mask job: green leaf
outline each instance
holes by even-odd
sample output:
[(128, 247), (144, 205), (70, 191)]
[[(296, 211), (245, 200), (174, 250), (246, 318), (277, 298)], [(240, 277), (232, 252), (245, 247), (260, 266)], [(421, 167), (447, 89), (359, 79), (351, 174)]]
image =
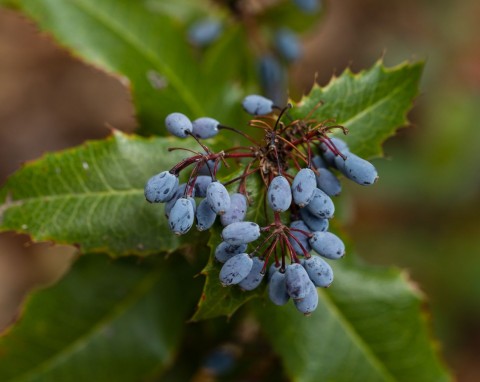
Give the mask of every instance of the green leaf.
[(311, 117), (321, 122), (331, 118), (335, 119), (335, 122), (349, 129), (349, 135), (342, 137), (348, 143), (351, 151), (363, 157), (368, 158), (382, 155), (381, 144), (394, 133), (398, 127), (407, 124), (406, 116), (418, 91), (419, 82), (423, 67), (423, 63), (405, 63), (392, 68), (385, 68), (381, 60), (369, 70), (354, 74), (348, 69), (339, 77), (334, 77), (327, 86), (322, 88), (316, 84), (308, 95), (303, 97), (297, 105), (292, 109), (291, 114), (297, 118), (304, 117), (310, 113)]
[(216, 82), (204, 75), (186, 39), (185, 31), (167, 13), (151, 11), (151, 3), (142, 1), (120, 0), (71, 0), (67, 1), (47, 0), (16, 0), (22, 11), (38, 23), (40, 28), (52, 34), (63, 45), (88, 62), (105, 70), (125, 76), (130, 83), (142, 133), (155, 133), (163, 135), (165, 131), (159, 127), (167, 114), (175, 111), (184, 112), (192, 118), (207, 115), (202, 100), (208, 99), (221, 109), (223, 95), (218, 91)]
[(422, 310), (423, 296), (409, 283), (405, 274), (395, 269), (376, 268), (346, 259), (333, 263), (336, 280), (329, 289), (319, 289), (319, 307), (310, 317), (304, 317), (296, 310), (292, 302), (283, 307), (274, 306), (271, 302), (256, 303), (255, 311), (263, 329), (277, 353), (282, 359), (287, 373), (296, 381), (370, 381), (419, 381), (445, 381), (452, 380), (436, 354), (436, 345), (431, 341), (425, 315)]
[(192, 274), (184, 262), (173, 259), (166, 261), (160, 257), (152, 258), (140, 264), (134, 259), (124, 259), (111, 262), (106, 256), (84, 256), (78, 260), (69, 274), (54, 287), (33, 293), (25, 303), (23, 319), (0, 339), (0, 381), (127, 381), (140, 380), (160, 374), (172, 360), (181, 340), (185, 320), (192, 306), (192, 295), (197, 288), (192, 288)]
[[(146, 139), (114, 131), (109, 139), (89, 142), (82, 146), (61, 152), (46, 155), (41, 159), (27, 164), (13, 175), (0, 190), (0, 231), (13, 230), (30, 234), (35, 241), (54, 241), (58, 243), (79, 245), (84, 252), (107, 253), (113, 256), (132, 254), (144, 255), (155, 252), (172, 251), (187, 242), (192, 242), (192, 233), (180, 239), (171, 233), (164, 215), (164, 207), (160, 204), (150, 204), (145, 201), (143, 189), (146, 181), (155, 174), (168, 169), (190, 154), (180, 151), (167, 152), (167, 148), (178, 145), (178, 140), (167, 138), (156, 138)], [(192, 140), (184, 140), (182, 147), (194, 147)]]

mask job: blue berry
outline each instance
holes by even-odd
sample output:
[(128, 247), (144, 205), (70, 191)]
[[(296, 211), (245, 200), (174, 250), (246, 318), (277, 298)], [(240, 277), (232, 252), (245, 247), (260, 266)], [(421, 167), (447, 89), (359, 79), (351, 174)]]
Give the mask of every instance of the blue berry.
[(203, 198), (207, 196), (206, 195), (207, 189), (209, 184), (213, 182), (211, 176), (205, 175), (201, 175), (199, 176), (198, 176), (195, 182), (194, 188), (195, 190), (195, 196)]
[(332, 218), (334, 213), (335, 209), (333, 202), (329, 196), (318, 188), (315, 188), (314, 197), (306, 207), (312, 215), (325, 219), (329, 219)]
[(289, 295), (292, 299), (301, 299), (305, 297), (308, 291), (309, 285), (311, 281), (306, 271), (300, 263), (294, 263), (287, 266), (285, 273), (285, 278), (286, 288)]
[(236, 353), (235, 348), (229, 347), (220, 347), (210, 352), (202, 364), (203, 368), (208, 370), (208, 375), (214, 378), (224, 375), (230, 371), (235, 365)]
[(277, 266), (274, 261), (270, 266), (268, 272), (268, 280), (270, 280), (274, 273), (278, 271), (281, 267), (281, 265), (279, 262), (278, 266)]
[(165, 124), (169, 132), (173, 135), (182, 138), (186, 137), (191, 133), (193, 128), (190, 119), (182, 113), (175, 112), (168, 115), (165, 120)]
[(312, 237), (309, 240), (311, 247), (320, 255), (327, 258), (335, 260), (340, 258), (344, 256), (345, 252), (345, 245), (337, 236), (332, 233), (328, 232), (314, 232)]
[(260, 235), (260, 228), (257, 223), (249, 222), (237, 222), (229, 225), (224, 228), (222, 232), (222, 239), (230, 244), (244, 244), (249, 243), (258, 239)]
[(223, 241), (216, 247), (215, 254), (215, 259), (220, 262), (224, 263), (229, 259), (235, 255), (238, 254), (243, 253), (245, 252), (247, 248), (247, 244), (239, 244), (233, 245)]
[(186, 198), (179, 198), (176, 202), (171, 211), (169, 217), (169, 224), (170, 228), (176, 235), (180, 235), (184, 234), (188, 232), (192, 226), (194, 221), (194, 210), (191, 201)]
[(285, 177), (281, 176), (275, 176), (272, 180), (268, 188), (267, 195), (267, 200), (270, 207), (276, 212), (283, 212), (289, 209), (292, 199), (292, 195), (289, 182)]
[[(200, 168), (198, 172), (199, 175), (210, 176), (214, 172), (215, 162), (214, 160), (210, 160)], [(218, 170), (221, 166), (221, 163), (218, 163), (217, 168)]]
[(327, 231), (329, 227), (329, 223), (328, 219), (321, 218), (312, 214), (306, 207), (301, 209), (300, 210), (300, 215), (305, 224), (309, 227), (310, 231), (314, 232), (315, 231)]
[[(186, 184), (184, 183), (177, 187), (176, 191), (174, 195), (165, 205), (164, 212), (165, 210), (165, 215), (168, 220), (171, 211), (177, 200), (183, 196), (185, 192)], [(196, 207), (195, 199), (192, 197), (188, 197), (188, 199), (191, 203), (194, 211), (195, 213)]]
[(246, 215), (247, 207), (247, 200), (244, 194), (238, 193), (234, 193), (230, 195), (230, 206), (223, 215), (222, 214), (220, 218), (222, 226), (226, 226), (235, 222), (243, 221)]
[(222, 31), (222, 24), (218, 20), (206, 19), (202, 19), (192, 24), (188, 30), (188, 38), (191, 43), (197, 46), (201, 47), (205, 47), (209, 45), (215, 41), (220, 35)]
[(299, 311), (305, 315), (310, 315), (317, 308), (319, 299), (317, 291), (314, 285), (310, 282), (306, 296), (302, 299), (298, 299), (294, 300), (294, 304), (298, 311)]
[(200, 139), (207, 139), (216, 136), (219, 132), (218, 128), (219, 122), (212, 118), (207, 117), (203, 117), (195, 120), (192, 124), (192, 131), (194, 136)]
[(291, 189), (292, 189), (293, 200), (298, 206), (303, 207), (311, 202), (315, 195), (316, 186), (316, 182), (315, 173), (311, 169), (305, 168), (299, 171), (293, 180)]
[(178, 199), (182, 197), (185, 193), (186, 183), (179, 184), (176, 188), (174, 195), (166, 202), (165, 207), (165, 216), (168, 218), (173, 207)]
[(207, 200), (208, 199), (203, 199), (200, 203), (197, 209), (195, 214), (197, 219), (197, 230), (202, 231), (209, 229), (214, 224), (217, 214), (212, 209), (210, 205)]
[(284, 85), (284, 74), (281, 63), (272, 55), (264, 55), (258, 60), (258, 65), (260, 80), (261, 85), (266, 95), (271, 98), (278, 102), (281, 95), (284, 91), (283, 87)]
[[(300, 232), (295, 231), (291, 230), (290, 233), (293, 236), (299, 241), (294, 240), (292, 237), (289, 237), (289, 241), (297, 254), (303, 256), (304, 254), (298, 242), (303, 246), (307, 253), (311, 250), (310, 245), (308, 241), (308, 236)], [(310, 230), (308, 226), (301, 220), (291, 222), (290, 227), (304, 231), (308, 233)]]
[(307, 272), (311, 280), (315, 286), (320, 287), (328, 287), (333, 281), (333, 271), (329, 264), (319, 256), (312, 256), (305, 260), (303, 265)]
[(287, 28), (282, 28), (276, 32), (275, 37), (275, 44), (276, 48), (282, 57), (287, 61), (292, 62), (297, 60), (302, 56), (302, 51), (300, 43), (297, 36), (294, 32)]
[(318, 155), (316, 155), (312, 158), (312, 162), (315, 168), (317, 169), (326, 168), (324, 169), (328, 168), (328, 165), (322, 157)]
[(274, 272), (270, 278), (268, 286), (268, 292), (270, 300), (276, 305), (280, 306), (285, 305), (288, 301), (290, 297), (287, 291), (286, 284), (286, 275), (282, 272), (278, 271)]
[(261, 271), (262, 271), (265, 262), (261, 260), (257, 257), (252, 257), (253, 264), (251, 269), (247, 277), (242, 280), (238, 285), (243, 289), (248, 291), (253, 290), (258, 287), (263, 279), (264, 275)]
[(178, 177), (172, 174), (168, 171), (164, 171), (150, 178), (147, 182), (145, 186), (144, 192), (146, 200), (152, 203), (166, 202), (170, 200), (174, 195), (178, 186)]
[(293, 0), (294, 2), (300, 10), (306, 13), (312, 13), (317, 12), (320, 8), (320, 0)]
[[(335, 155), (325, 143), (323, 143), (319, 146), (322, 148), (323, 152), (323, 156), (326, 162), (331, 166), (337, 167), (336, 166), (336, 159), (338, 158), (342, 159), (341, 156)], [(330, 140), (339, 152), (345, 155), (350, 152), (348, 146), (345, 141), (344, 141), (339, 138), (338, 138), (332, 137), (334, 138), (330, 138)]]
[(358, 184), (363, 185), (370, 185), (374, 183), (378, 179), (378, 175), (376, 170), (374, 166), (369, 162), (361, 158), (354, 154), (348, 154), (343, 167), (341, 171), (348, 179), (352, 180)]
[(265, 115), (271, 113), (273, 110), (273, 101), (262, 96), (258, 95), (247, 95), (242, 102), (242, 105), (245, 111), (250, 114), (256, 116)]
[(332, 172), (325, 168), (321, 168), (317, 169), (318, 175), (316, 175), (317, 184), (318, 188), (325, 192), (328, 196), (336, 196), (340, 194), (342, 189), (341, 184), (339, 180)]
[(224, 286), (230, 285), (237, 284), (247, 277), (254, 263), (247, 253), (242, 253), (235, 255), (225, 262), (220, 271), (219, 277), (221, 282)]
[(212, 209), (216, 213), (220, 215), (224, 214), (229, 208), (231, 203), (229, 194), (226, 188), (218, 181), (214, 181), (208, 185), (206, 198)]

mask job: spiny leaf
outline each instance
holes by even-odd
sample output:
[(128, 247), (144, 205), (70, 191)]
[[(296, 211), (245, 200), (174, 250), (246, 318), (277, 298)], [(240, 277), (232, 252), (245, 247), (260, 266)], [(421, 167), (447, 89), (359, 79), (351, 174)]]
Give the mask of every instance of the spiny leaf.
[(407, 124), (406, 116), (418, 91), (419, 82), (423, 67), (423, 63), (405, 63), (392, 68), (386, 68), (380, 60), (371, 69), (354, 74), (348, 69), (339, 77), (334, 77), (327, 86), (321, 87), (316, 84), (308, 95), (304, 96), (292, 110), (291, 114), (296, 118), (304, 118), (308, 115), (319, 122), (333, 118), (337, 124), (344, 126), (349, 130), (349, 134), (341, 137), (349, 144), (351, 151), (365, 158), (371, 158), (382, 154), (381, 146), (386, 139), (392, 135), (398, 127)]
[[(174, 139), (164, 138), (145, 139), (115, 131), (107, 140), (89, 142), (83, 146), (61, 152), (46, 155), (37, 161), (29, 163), (11, 177), (0, 191), (0, 231), (13, 230), (30, 234), (35, 241), (53, 241), (58, 243), (79, 245), (84, 252), (106, 252), (113, 256), (132, 254), (146, 255), (153, 252), (172, 251), (187, 241), (193, 242), (190, 233), (185, 241), (170, 233), (162, 204), (150, 204), (145, 201), (143, 189), (146, 181), (155, 174), (170, 168), (189, 154), (182, 151), (167, 152), (167, 148), (179, 144)], [(183, 146), (194, 148), (192, 140), (185, 140)]]
[(255, 311), (263, 330), (270, 340), (276, 352), (282, 359), (287, 373), (296, 381), (406, 381), (450, 381), (448, 372), (438, 359), (436, 346), (432, 343), (424, 314), (422, 310), (423, 298), (408, 282), (404, 274), (395, 269), (376, 268), (345, 259), (333, 264), (336, 279), (329, 289), (319, 289), (319, 307), (310, 317), (304, 317), (296, 310), (292, 302), (283, 307), (276, 307), (270, 301), (256, 302)]
[(125, 0), (72, 0), (68, 1), (46, 0), (17, 0), (16, 4), (23, 12), (39, 24), (40, 28), (52, 34), (64, 46), (71, 50), (75, 55), (100, 68), (126, 77), (131, 85), (142, 133), (165, 134), (158, 125), (168, 113), (176, 111), (185, 112), (192, 118), (206, 115), (206, 110), (201, 101), (207, 99), (221, 109), (223, 94), (217, 90), (220, 85), (204, 75), (187, 42), (183, 29), (167, 14), (154, 10), (149, 2)]
[(181, 339), (185, 320), (192, 305), (192, 297), (196, 289), (192, 287), (192, 277), (185, 262), (150, 258), (142, 264), (132, 259), (124, 259), (111, 262), (106, 256), (88, 256), (79, 259), (69, 274), (54, 287), (33, 293), (27, 300), (21, 321), (0, 339), (0, 381), (127, 381), (140, 380), (160, 374), (172, 359)]

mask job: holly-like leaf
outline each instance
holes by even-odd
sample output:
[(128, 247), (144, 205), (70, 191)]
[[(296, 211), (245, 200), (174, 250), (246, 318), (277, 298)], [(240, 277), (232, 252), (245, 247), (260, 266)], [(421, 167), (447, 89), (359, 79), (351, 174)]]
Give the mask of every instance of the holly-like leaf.
[(33, 293), (25, 303), (23, 316), (19, 323), (0, 338), (0, 380), (5, 381), (123, 381), (144, 380), (160, 374), (171, 361), (181, 340), (185, 321), (193, 304), (192, 298), (196, 291), (187, 263), (174, 259), (150, 258), (141, 264), (135, 259), (123, 259), (112, 262), (105, 256), (87, 256), (79, 259), (69, 274), (54, 287)]
[(206, 99), (222, 111), (222, 93), (217, 90), (221, 85), (204, 74), (188, 43), (184, 29), (167, 13), (155, 10), (154, 3), (147, 1), (115, 0), (71, 0), (67, 1), (47, 0), (16, 0), (15, 5), (27, 15), (39, 24), (40, 28), (52, 34), (58, 42), (89, 63), (107, 71), (124, 76), (124, 81), (130, 83), (142, 133), (165, 134), (158, 126), (167, 114), (176, 111), (187, 113), (192, 118), (208, 115), (202, 100)]
[(425, 314), (422, 310), (423, 296), (409, 283), (405, 274), (395, 269), (377, 268), (361, 264), (350, 256), (350, 260), (341, 260), (333, 264), (336, 279), (329, 289), (319, 289), (319, 307), (310, 317), (305, 317), (298, 312), (291, 301), (286, 306), (278, 307), (267, 301), (257, 301), (255, 311), (263, 330), (270, 340), (276, 352), (282, 359), (287, 373), (296, 381), (406, 381), (450, 381), (449, 374), (438, 358), (436, 346), (431, 340)]
[(291, 114), (297, 118), (304, 118), (308, 115), (320, 122), (333, 118), (337, 124), (344, 126), (349, 130), (349, 134), (341, 137), (349, 144), (351, 151), (365, 158), (371, 158), (382, 154), (381, 146), (388, 137), (392, 136), (397, 128), (408, 123), (406, 116), (418, 91), (419, 82), (423, 67), (423, 63), (406, 63), (387, 69), (380, 60), (371, 69), (354, 74), (348, 69), (339, 77), (334, 77), (326, 87), (315, 85), (309, 94), (303, 97), (292, 110)]
[[(194, 241), (190, 232), (186, 238), (178, 238), (170, 232), (162, 204), (147, 204), (143, 191), (145, 183), (151, 176), (168, 169), (190, 154), (183, 151), (167, 152), (168, 147), (178, 146), (178, 140), (167, 138), (157, 138), (145, 139), (115, 131), (109, 139), (89, 142), (82, 146), (64, 151), (46, 155), (37, 161), (29, 163), (12, 175), (0, 191), (0, 231), (12, 230), (30, 234), (35, 241), (52, 241), (64, 244), (77, 244), (84, 252), (107, 253), (113, 256), (132, 254), (144, 255), (155, 252), (175, 250), (184, 243)], [(195, 148), (193, 140), (184, 140), (182, 146)]]

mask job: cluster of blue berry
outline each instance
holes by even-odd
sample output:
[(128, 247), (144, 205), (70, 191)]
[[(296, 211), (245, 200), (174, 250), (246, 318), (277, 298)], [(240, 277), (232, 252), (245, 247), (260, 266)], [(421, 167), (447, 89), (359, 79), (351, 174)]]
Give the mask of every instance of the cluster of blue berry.
[[(327, 137), (333, 128), (347, 130), (340, 126), (307, 118), (294, 120), (288, 113), (290, 106), (280, 108), (267, 98), (257, 95), (249, 95), (243, 101), (244, 110), (254, 116), (248, 125), (264, 131), (263, 139), (257, 141), (243, 131), (223, 125), (211, 118), (200, 118), (192, 122), (184, 114), (172, 113), (166, 117), (166, 128), (174, 135), (181, 138), (192, 136), (203, 150), (183, 160), (168, 171), (164, 171), (150, 178), (145, 187), (145, 197), (150, 202), (163, 202), (171, 230), (178, 235), (187, 233), (196, 221), (198, 230), (206, 230), (213, 226), (218, 215), (223, 226), (222, 241), (215, 250), (215, 259), (223, 264), (219, 277), (223, 286), (238, 285), (245, 290), (252, 290), (259, 286), (266, 274), (270, 261), (268, 292), (273, 304), (282, 305), (292, 298), (298, 310), (309, 315), (318, 305), (317, 287), (328, 287), (333, 280), (333, 270), (324, 259), (335, 260), (345, 256), (345, 247), (340, 238), (328, 231), (329, 221), (334, 215), (335, 208), (331, 197), (340, 194), (341, 185), (335, 171), (361, 185), (371, 185), (377, 180), (377, 172), (372, 164), (350, 152), (346, 143), (341, 139)], [(263, 182), (265, 216), (273, 221), (261, 227), (257, 222), (244, 221), (250, 201), (247, 178), (259, 175)], [(218, 152), (213, 152), (201, 141), (216, 135), (221, 130), (230, 130), (250, 141), (251, 146), (237, 146)], [(243, 168), (241, 175), (222, 183), (216, 178), (220, 163), (230, 159)], [(185, 183), (179, 184), (179, 173), (190, 166), (193, 166)], [(289, 225), (284, 224), (281, 215), (289, 211)], [(263, 236), (261, 242), (249, 251), (247, 246)], [(236, 192), (230, 193), (226, 188), (239, 182)], [(241, 159), (248, 159), (247, 164), (241, 165)], [(203, 198), (198, 205), (195, 198)], [(312, 249), (317, 255), (311, 255)]]

